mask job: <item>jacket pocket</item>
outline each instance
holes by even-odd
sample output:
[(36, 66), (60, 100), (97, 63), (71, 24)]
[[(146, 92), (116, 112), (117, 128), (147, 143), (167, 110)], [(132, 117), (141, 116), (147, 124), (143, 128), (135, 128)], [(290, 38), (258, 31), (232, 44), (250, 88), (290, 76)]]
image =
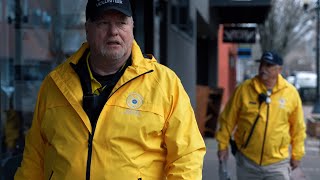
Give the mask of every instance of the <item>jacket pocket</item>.
[(246, 139), (246, 133), (247, 135), (246, 131), (243, 131), (241, 135), (241, 148), (244, 148), (246, 141), (247, 137)]
[(281, 151), (281, 149), (284, 143), (284, 137), (282, 137), (281, 143), (279, 147), (279, 152), (282, 157), (283, 155)]
[(44, 171), (45, 179), (52, 179), (53, 174), (54, 170), (54, 167), (56, 159), (56, 152), (52, 145), (50, 144), (46, 144), (45, 147), (44, 165)]
[(283, 136), (281, 140), (280, 146), (278, 147), (279, 149), (278, 148), (279, 153), (282, 157), (286, 156), (286, 152), (288, 151), (288, 147), (290, 139), (289, 137)]

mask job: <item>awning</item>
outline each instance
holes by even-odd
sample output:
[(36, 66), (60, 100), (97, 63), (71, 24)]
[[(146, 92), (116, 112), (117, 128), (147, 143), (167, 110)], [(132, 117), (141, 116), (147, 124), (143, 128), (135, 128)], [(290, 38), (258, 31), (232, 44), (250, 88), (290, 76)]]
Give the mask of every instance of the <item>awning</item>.
[(217, 18), (220, 24), (231, 23), (263, 23), (267, 16), (269, 12), (271, 5), (271, 0), (210, 0), (210, 10), (213, 14), (214, 18)]

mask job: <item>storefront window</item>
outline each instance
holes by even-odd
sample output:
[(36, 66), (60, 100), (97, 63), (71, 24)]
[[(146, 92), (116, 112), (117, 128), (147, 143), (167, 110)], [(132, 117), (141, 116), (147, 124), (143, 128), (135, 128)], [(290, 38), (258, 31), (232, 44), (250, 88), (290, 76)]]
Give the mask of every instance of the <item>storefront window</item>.
[[(1, 98), (0, 115), (1, 119), (0, 124), (0, 161), (15, 154), (21, 154), (24, 147), (24, 136), (30, 127), (39, 89), (42, 82), (45, 77), (52, 69), (65, 60), (68, 55), (73, 54), (76, 49), (85, 41), (85, 34), (84, 25), (85, 19), (84, 10), (86, 1), (73, 0), (63, 1), (50, 0), (38, 2), (27, 0), (20, 0), (21, 9), (16, 7), (15, 0), (0, 0), (0, 7), (0, 40), (0, 60)], [(73, 9), (65, 8), (66, 3), (71, 4)], [(17, 22), (16, 14), (21, 14), (20, 22)], [(18, 9), (23, 12), (17, 13)]]
[(172, 2), (171, 11), (171, 24), (175, 25), (176, 26), (182, 31), (191, 36), (193, 35), (193, 25), (192, 21), (190, 17), (189, 10), (190, 4), (189, 0), (177, 0)]

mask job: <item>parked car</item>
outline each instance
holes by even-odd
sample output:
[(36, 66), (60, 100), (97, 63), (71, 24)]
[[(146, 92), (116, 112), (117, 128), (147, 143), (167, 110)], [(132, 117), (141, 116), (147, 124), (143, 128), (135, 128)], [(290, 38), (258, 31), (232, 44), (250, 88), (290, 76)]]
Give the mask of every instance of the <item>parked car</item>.
[(293, 75), (289, 76), (286, 78), (288, 82), (294, 85), (295, 81), (295, 77), (296, 76)]
[(298, 90), (302, 100), (305, 101), (311, 101), (315, 99), (316, 97), (317, 78), (317, 74), (313, 72), (305, 71), (298, 71), (294, 73), (293, 74), (293, 75), (287, 77), (288, 82), (292, 83), (297, 89)]

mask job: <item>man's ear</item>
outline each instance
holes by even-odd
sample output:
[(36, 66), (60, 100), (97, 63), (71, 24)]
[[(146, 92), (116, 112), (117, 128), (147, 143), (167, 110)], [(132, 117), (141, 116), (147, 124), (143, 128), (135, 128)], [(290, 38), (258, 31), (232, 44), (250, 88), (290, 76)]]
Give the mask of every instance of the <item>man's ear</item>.
[(88, 22), (86, 20), (85, 25), (85, 30), (87, 36), (88, 33)]
[(281, 73), (283, 69), (283, 67), (281, 66), (279, 66), (279, 73)]

